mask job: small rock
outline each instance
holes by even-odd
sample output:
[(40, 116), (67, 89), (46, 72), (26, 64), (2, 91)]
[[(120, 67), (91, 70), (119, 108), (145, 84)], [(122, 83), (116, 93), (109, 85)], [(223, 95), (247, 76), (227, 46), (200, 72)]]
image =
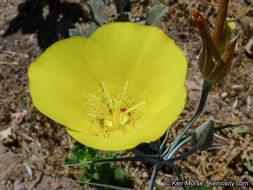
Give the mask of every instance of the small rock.
[(18, 146), (18, 141), (14, 133), (13, 132), (13, 127), (10, 127), (4, 130), (0, 131), (0, 142), (5, 146), (13, 147), (14, 146)]
[(4, 30), (0, 30), (0, 36), (4, 35), (5, 33), (5, 31)]
[(146, 172), (142, 172), (144, 173), (140, 176), (143, 178), (145, 178), (149, 177), (147, 173)]
[(24, 183), (22, 183), (18, 180), (17, 179), (14, 183), (14, 190), (26, 190)]
[(248, 95), (246, 99), (247, 105), (247, 109), (250, 110), (253, 106), (253, 96)]
[(235, 89), (242, 89), (243, 87), (243, 85), (235, 85), (237, 84), (231, 86), (233, 87), (230, 88)]
[(16, 123), (19, 124), (22, 122), (25, 116), (26, 114), (27, 116), (27, 111), (26, 110), (22, 112), (17, 112), (13, 114), (12, 115), (13, 118)]
[(221, 92), (221, 97), (224, 98), (229, 94), (227, 92), (223, 92), (222, 94)]
[(7, 184), (6, 183), (6, 180), (2, 180), (1, 183), (3, 185)]
[(33, 174), (32, 170), (29, 165), (25, 162), (24, 163), (26, 170), (30, 176), (31, 178), (33, 175)]
[(11, 127), (9, 128), (8, 128), (4, 130), (0, 131), (0, 139), (2, 142), (4, 144), (8, 142), (12, 141), (12, 137), (11, 139), (12, 133), (12, 127)]
[(40, 127), (39, 125), (35, 125), (34, 127), (37, 131), (38, 129), (39, 131)]
[(253, 58), (253, 38), (251, 38), (248, 42), (245, 48), (246, 51), (248, 55), (252, 56)]
[(237, 97), (232, 106), (233, 110), (234, 109), (237, 107), (238, 103), (238, 100)]

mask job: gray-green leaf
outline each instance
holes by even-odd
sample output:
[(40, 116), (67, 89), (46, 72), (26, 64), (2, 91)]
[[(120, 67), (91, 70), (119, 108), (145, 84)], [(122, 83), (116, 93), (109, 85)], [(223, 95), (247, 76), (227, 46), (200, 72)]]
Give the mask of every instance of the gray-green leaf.
[(87, 36), (88, 37), (96, 30), (97, 26), (95, 22), (92, 22), (89, 27), (87, 33), (86, 37)]
[(107, 23), (107, 14), (106, 7), (103, 0), (88, 0), (86, 1), (90, 9), (91, 13), (91, 15), (96, 23), (101, 26), (102, 26), (102, 25)]
[(80, 31), (74, 28), (70, 28), (69, 30), (68, 28), (69, 35), (70, 37), (79, 36), (84, 36), (84, 34)]
[(164, 5), (155, 5), (157, 6), (153, 6), (149, 11), (147, 16), (146, 23), (148, 25), (152, 25), (152, 26), (156, 25), (165, 13), (167, 11), (168, 7)]
[(208, 120), (195, 130), (193, 134), (192, 132), (191, 138), (192, 136), (192, 141), (194, 145), (197, 149), (202, 151), (208, 149), (211, 145), (213, 140), (214, 132), (214, 122), (213, 118), (211, 118)]

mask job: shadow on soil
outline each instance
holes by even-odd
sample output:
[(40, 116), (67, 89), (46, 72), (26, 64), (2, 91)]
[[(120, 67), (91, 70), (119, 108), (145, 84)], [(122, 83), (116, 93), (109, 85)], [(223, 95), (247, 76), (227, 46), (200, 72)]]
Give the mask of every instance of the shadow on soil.
[(18, 15), (11, 21), (7, 30), (5, 36), (11, 35), (21, 30), (22, 34), (28, 34), (37, 33), (38, 43), (41, 49), (45, 49), (52, 44), (60, 39), (68, 37), (68, 28), (74, 28), (75, 23), (79, 22), (79, 23), (88, 21), (88, 13), (84, 12), (80, 4), (74, 3), (63, 2), (60, 0), (28, 0), (18, 5)]

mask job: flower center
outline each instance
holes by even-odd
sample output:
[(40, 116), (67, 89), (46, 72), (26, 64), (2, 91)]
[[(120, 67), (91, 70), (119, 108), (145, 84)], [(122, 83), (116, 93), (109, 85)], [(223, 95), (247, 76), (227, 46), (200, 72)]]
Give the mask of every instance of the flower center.
[(110, 114), (110, 117), (109, 118), (105, 117), (102, 117), (98, 120), (101, 122), (99, 122), (102, 128), (106, 126), (107, 127), (111, 127), (118, 128), (125, 125), (130, 119), (132, 111), (145, 104), (147, 102), (140, 102), (136, 104), (129, 108), (125, 108), (127, 107), (123, 106), (123, 102), (125, 101), (126, 92), (127, 90), (128, 82), (125, 83), (124, 89), (120, 100), (115, 99), (113, 100), (111, 96), (105, 83), (103, 82), (102, 81), (101, 85), (103, 89), (104, 94), (108, 102), (109, 106), (109, 108), (95, 96), (91, 94), (88, 95), (95, 100), (98, 104), (103, 109), (108, 113)]
[(137, 92), (129, 89), (129, 83), (125, 81), (125, 84), (120, 87), (118, 85), (114, 85), (114, 90), (112, 87), (109, 91), (105, 82), (101, 82), (101, 91), (96, 93), (88, 93), (89, 100), (89, 107), (85, 106), (86, 114), (88, 111), (88, 120), (92, 122), (95, 127), (95, 135), (107, 137), (112, 136), (118, 136), (123, 133), (127, 130), (138, 127), (143, 120), (143, 117), (145, 117), (145, 107), (146, 101), (141, 101), (140, 97), (144, 98), (141, 95), (137, 96), (138, 94)]

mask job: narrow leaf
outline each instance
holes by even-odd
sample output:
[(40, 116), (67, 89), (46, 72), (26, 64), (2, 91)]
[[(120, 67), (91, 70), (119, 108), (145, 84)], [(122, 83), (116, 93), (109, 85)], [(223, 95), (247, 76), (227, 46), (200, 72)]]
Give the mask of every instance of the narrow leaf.
[(167, 142), (170, 130), (170, 127), (169, 127), (166, 132), (165, 136), (162, 143), (161, 142), (160, 151), (162, 151), (164, 146)]
[(79, 36), (84, 36), (84, 34), (80, 31), (79, 30), (74, 28), (70, 28), (69, 30), (68, 28), (69, 35), (70, 37)]
[(152, 26), (156, 25), (165, 13), (167, 11), (168, 7), (164, 5), (157, 5), (153, 7), (152, 7), (148, 13), (146, 23), (148, 25), (152, 25)]
[(0, 66), (2, 64), (14, 65), (18, 65), (18, 63), (16, 62), (0, 62)]
[(95, 22), (92, 22), (89, 27), (88, 30), (86, 37), (88, 37), (96, 30), (97, 26)]
[(215, 131), (217, 131), (232, 127), (235, 127), (243, 125), (253, 125), (253, 121), (251, 122), (244, 122), (235, 124), (231, 124), (217, 127), (214, 128)]

